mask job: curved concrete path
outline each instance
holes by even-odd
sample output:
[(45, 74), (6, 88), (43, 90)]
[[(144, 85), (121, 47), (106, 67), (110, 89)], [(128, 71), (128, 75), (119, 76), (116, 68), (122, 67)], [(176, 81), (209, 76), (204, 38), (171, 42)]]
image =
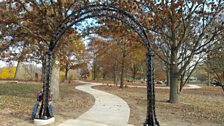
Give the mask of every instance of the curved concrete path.
[(128, 105), (125, 101), (118, 97), (114, 95), (101, 91), (94, 89), (91, 88), (92, 86), (101, 85), (96, 83), (90, 83), (92, 84), (81, 85), (76, 87), (76, 89), (86, 92), (94, 96), (95, 100), (95, 103), (91, 109), (76, 119), (72, 119), (68, 120), (58, 126), (127, 126), (128, 124), (129, 117), (130, 113), (130, 109)]
[[(200, 86), (191, 84), (187, 84), (187, 85), (182, 88), (185, 89), (200, 89), (202, 87)], [(156, 87), (154, 88), (161, 89), (169, 89), (169, 87)]]
[[(199, 89), (203, 87), (197, 85), (191, 84), (188, 84), (182, 88), (185, 89)], [(146, 88), (146, 86), (132, 85), (128, 85), (128, 87), (133, 88)], [(168, 86), (164, 87), (154, 87), (157, 89), (168, 89), (171, 87), (166, 87)], [(116, 86), (113, 84), (109, 84), (99, 83), (95, 83), (98, 84), (105, 85)]]

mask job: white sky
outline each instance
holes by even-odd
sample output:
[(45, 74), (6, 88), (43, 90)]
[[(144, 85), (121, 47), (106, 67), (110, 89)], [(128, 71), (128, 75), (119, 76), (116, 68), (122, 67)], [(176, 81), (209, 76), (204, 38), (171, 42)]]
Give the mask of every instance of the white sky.
[[(0, 68), (7, 66), (8, 66), (10, 65), (5, 62), (0, 60)], [(17, 63), (15, 62), (14, 61), (13, 66), (16, 66)]]
[[(0, 68), (6, 66), (5, 62), (0, 61)], [(1, 0), (0, 1), (1, 3)]]

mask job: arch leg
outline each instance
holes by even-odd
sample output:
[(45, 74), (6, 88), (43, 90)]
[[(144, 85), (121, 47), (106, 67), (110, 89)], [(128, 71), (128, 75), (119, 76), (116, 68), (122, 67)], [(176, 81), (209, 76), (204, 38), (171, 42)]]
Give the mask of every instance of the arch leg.
[(50, 87), (50, 79), (52, 72), (51, 74), (52, 62), (52, 52), (50, 51), (48, 51), (45, 58), (45, 62), (43, 68), (44, 66), (44, 74), (43, 89), (43, 97), (40, 111), (39, 115), (40, 119), (47, 119), (51, 117), (51, 115), (49, 109), (49, 103), (50, 89), (49, 91)]
[(144, 122), (143, 126), (160, 126), (158, 121), (157, 120), (155, 110), (155, 94), (154, 79), (154, 75), (153, 60), (153, 56), (152, 51), (149, 50), (147, 54), (147, 113), (145, 123)]

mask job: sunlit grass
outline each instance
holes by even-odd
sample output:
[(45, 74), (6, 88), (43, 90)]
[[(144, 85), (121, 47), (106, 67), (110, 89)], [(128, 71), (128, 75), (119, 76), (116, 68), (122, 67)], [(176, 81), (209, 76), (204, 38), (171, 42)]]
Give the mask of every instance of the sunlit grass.
[[(24, 122), (25, 120), (27, 124), (31, 124), (32, 126), (32, 122), (30, 122), (32, 109), (37, 96), (36, 96), (38, 91), (42, 88), (42, 84), (16, 83), (18, 84), (12, 83), (3, 83), (5, 84), (0, 84), (0, 126), (5, 125), (17, 125), (17, 123)], [(92, 106), (94, 102), (94, 98), (88, 94), (77, 90), (75, 90), (76, 83), (69, 84), (65, 83), (60, 85), (60, 98), (56, 101), (54, 103), (54, 111), (56, 116), (60, 116), (60, 118), (74, 118), (79, 116), (87, 110)]]
[(31, 108), (35, 100), (36, 96), (36, 92), (41, 89), (41, 85), (25, 84), (17, 84), (7, 83), (5, 84), (0, 84), (0, 111), (5, 109), (9, 109), (13, 110), (18, 109), (22, 111), (24, 111), (28, 109), (26, 108)]
[(9, 83), (5, 84), (0, 84), (0, 96), (5, 95), (21, 96), (22, 97), (31, 97), (31, 93), (32, 94), (36, 92), (41, 89), (42, 85), (26, 84), (20, 84)]
[[(224, 100), (223, 93), (221, 88), (208, 87), (204, 87), (196, 90), (186, 90), (179, 95), (179, 103), (175, 104), (171, 104), (167, 102), (169, 98), (169, 89), (156, 89), (156, 110), (158, 119), (170, 125), (176, 125), (175, 121), (179, 121), (181, 123), (185, 123), (184, 126), (191, 124), (195, 124), (196, 126), (200, 125), (200, 121), (208, 123), (213, 126), (213, 124), (218, 126), (224, 123)], [(146, 89), (140, 88), (128, 88), (120, 89), (116, 87), (102, 86), (94, 87), (98, 89), (104, 90), (113, 94), (115, 94), (121, 97), (126, 101), (127, 101), (131, 109), (131, 113), (129, 123), (137, 125), (141, 125), (145, 120), (146, 108)]]

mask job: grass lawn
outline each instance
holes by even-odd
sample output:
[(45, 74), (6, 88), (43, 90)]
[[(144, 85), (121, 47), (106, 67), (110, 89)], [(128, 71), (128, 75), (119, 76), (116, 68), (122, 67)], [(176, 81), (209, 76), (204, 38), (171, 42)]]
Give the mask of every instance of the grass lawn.
[[(17, 83), (19, 84), (7, 83), (4, 83), (0, 84), (0, 126), (25, 126), (33, 126), (33, 122), (29, 119), (31, 119), (31, 114), (34, 103), (36, 99), (36, 93), (41, 89), (42, 85), (41, 84)], [(82, 92), (75, 89), (76, 84), (61, 84), (60, 89), (60, 99), (54, 104), (55, 114), (57, 121), (54, 125), (63, 121), (64, 119), (75, 118), (89, 109), (94, 103), (94, 98), (88, 94)]]
[[(169, 94), (169, 89), (156, 89), (156, 109), (157, 117), (161, 125), (162, 126), (224, 126), (224, 94), (221, 88), (217, 87), (204, 87), (200, 89), (188, 90), (184, 90), (179, 97), (179, 103), (175, 104), (171, 104), (167, 102)], [(36, 92), (41, 89), (42, 85), (38, 84), (21, 83), (16, 84), (10, 83), (4, 83), (0, 85), (0, 126), (33, 126), (33, 123), (30, 119), (33, 106), (34, 102), (36, 99)], [(60, 84), (60, 98), (54, 105), (56, 118), (56, 122), (50, 126), (56, 125), (67, 119), (76, 118), (83, 113), (89, 109), (94, 103), (94, 98), (90, 95), (75, 89), (78, 84), (75, 83), (71, 84)], [(116, 87), (106, 86), (98, 86), (94, 88), (106, 91), (119, 96), (125, 100), (129, 105), (131, 109), (131, 113), (129, 123), (133, 124), (136, 126), (141, 126), (145, 120), (146, 110), (146, 89), (142, 88), (127, 88), (121, 89)]]
[[(169, 89), (156, 89), (156, 109), (157, 117), (161, 125), (162, 126), (224, 126), (224, 95), (221, 88), (217, 87), (203, 87), (202, 89), (186, 90), (179, 96), (179, 103), (175, 104), (171, 104), (167, 102), (169, 94)], [(120, 89), (116, 87), (106, 86), (99, 86), (94, 88), (106, 91), (119, 96), (125, 100), (129, 105), (131, 109), (131, 113), (129, 121), (130, 124), (134, 124), (136, 126), (141, 126), (145, 120), (146, 114), (146, 89), (142, 88), (128, 88)]]

